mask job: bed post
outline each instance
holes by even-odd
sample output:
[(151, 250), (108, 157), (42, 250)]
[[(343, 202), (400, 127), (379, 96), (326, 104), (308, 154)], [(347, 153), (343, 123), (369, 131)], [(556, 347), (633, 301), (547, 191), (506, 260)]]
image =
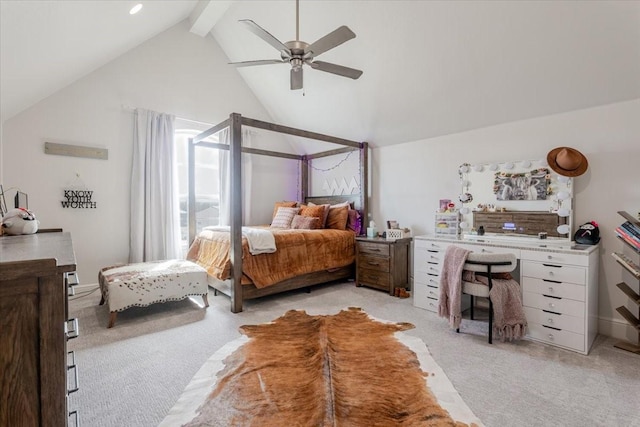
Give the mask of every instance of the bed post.
[(235, 113), (230, 114), (230, 144), (229, 148), (230, 152), (230, 203), (231, 213), (230, 217), (231, 281), (230, 298), (231, 296), (231, 312), (236, 313), (241, 312), (243, 303), (242, 288), (242, 186), (242, 136), (241, 132), (242, 122), (241, 114)]
[(299, 183), (300, 187), (299, 194), (299, 202), (305, 203), (307, 197), (309, 193), (308, 183), (309, 179), (309, 160), (307, 156), (303, 155), (300, 160), (300, 178), (301, 178)]
[(368, 197), (369, 193), (368, 182), (369, 184), (368, 175), (369, 177), (368, 164), (368, 142), (362, 142), (360, 149), (360, 181), (361, 183), (360, 200), (362, 212), (362, 217), (363, 229), (369, 221)]

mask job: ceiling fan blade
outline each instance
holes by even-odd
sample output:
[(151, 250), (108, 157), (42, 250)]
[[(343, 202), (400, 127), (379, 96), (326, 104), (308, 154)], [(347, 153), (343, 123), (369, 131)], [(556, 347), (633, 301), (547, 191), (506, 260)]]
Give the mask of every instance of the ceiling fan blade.
[(285, 51), (290, 55), (289, 48), (267, 31), (265, 30), (253, 21), (248, 19), (246, 20), (239, 20), (239, 22), (245, 25), (249, 31), (250, 31), (271, 45), (279, 51)]
[(355, 80), (359, 78), (363, 73), (363, 71), (339, 65), (331, 63), (320, 61), (306, 62), (313, 68), (322, 71), (350, 78)]
[(246, 61), (230, 63), (228, 64), (238, 67), (242, 67), (260, 65), (266, 65), (277, 64), (286, 63), (285, 61), (279, 60), (256, 60), (252, 61)]
[(346, 26), (342, 26), (337, 29), (314, 42), (304, 52), (313, 52), (313, 56), (316, 57), (325, 52), (343, 43), (356, 37), (356, 35)]
[(302, 67), (298, 67), (296, 68), (292, 68), (290, 74), (290, 89), (293, 90), (298, 90), (303, 88), (303, 71)]

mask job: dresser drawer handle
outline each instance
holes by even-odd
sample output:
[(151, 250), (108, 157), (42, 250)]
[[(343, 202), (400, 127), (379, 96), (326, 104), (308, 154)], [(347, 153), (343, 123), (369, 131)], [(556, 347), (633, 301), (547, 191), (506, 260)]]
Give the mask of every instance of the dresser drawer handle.
[(554, 292), (554, 288), (550, 286), (551, 287), (548, 287), (549, 292)]
[(551, 340), (555, 339), (554, 338), (553, 334), (548, 334), (548, 338)]
[(548, 318), (548, 323), (553, 324), (554, 322), (555, 321), (551, 318)]
[(368, 264), (370, 265), (379, 266), (377, 265), (381, 265), (377, 262), (368, 261)]
[[(67, 340), (70, 340), (78, 337), (79, 335), (79, 327), (78, 320), (77, 318), (73, 318), (68, 320), (65, 322), (65, 335)], [(71, 329), (69, 329), (69, 324), (73, 325)]]
[(372, 252), (379, 252), (382, 251), (378, 248), (370, 248), (369, 250)]
[(548, 304), (550, 308), (555, 308), (555, 304), (554, 303), (550, 303)]

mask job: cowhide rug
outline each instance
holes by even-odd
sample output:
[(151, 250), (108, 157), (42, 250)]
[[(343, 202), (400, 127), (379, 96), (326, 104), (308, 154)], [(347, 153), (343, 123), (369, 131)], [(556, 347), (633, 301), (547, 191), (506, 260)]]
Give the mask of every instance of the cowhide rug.
[(431, 357), (422, 340), (399, 332), (413, 328), (410, 323), (390, 323), (373, 319), (360, 309), (350, 308), (335, 315), (309, 315), (303, 311), (291, 311), (270, 323), (240, 327), (244, 336), (228, 344), (210, 358), (194, 377), (160, 426), (257, 426), (261, 427), (326, 426), (481, 426), (480, 422), (464, 403), (442, 371)]

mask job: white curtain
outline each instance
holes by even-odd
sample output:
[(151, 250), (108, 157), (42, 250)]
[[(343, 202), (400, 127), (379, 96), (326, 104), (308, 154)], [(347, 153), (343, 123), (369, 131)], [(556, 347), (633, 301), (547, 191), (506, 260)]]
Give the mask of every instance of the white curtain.
[(133, 158), (131, 180), (130, 250), (129, 263), (178, 258), (181, 256), (177, 178), (174, 136), (174, 116), (136, 108), (135, 112)]
[[(230, 158), (228, 150), (220, 150), (219, 155), (220, 191), (220, 225), (230, 225)], [(251, 210), (252, 174), (252, 154), (242, 154), (242, 174), (243, 225), (252, 225)], [(253, 147), (253, 140), (252, 132), (247, 129), (243, 129), (242, 134), (242, 147)], [(225, 129), (219, 133), (219, 143), (226, 144), (230, 144), (229, 135), (229, 129)]]

